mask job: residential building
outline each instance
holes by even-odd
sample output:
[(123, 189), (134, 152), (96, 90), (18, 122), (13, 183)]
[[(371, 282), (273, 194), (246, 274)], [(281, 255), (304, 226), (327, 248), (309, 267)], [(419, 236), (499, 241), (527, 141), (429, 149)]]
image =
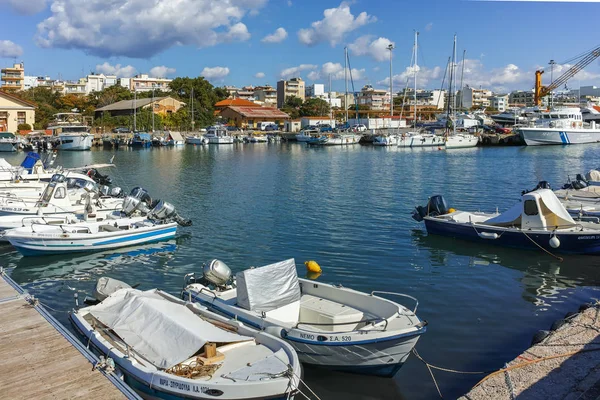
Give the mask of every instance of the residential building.
[(326, 97), (322, 99), (329, 103), (329, 104), (331, 108), (341, 108), (342, 106), (342, 98), (335, 98), (333, 97), (331, 98)]
[(507, 94), (498, 94), (500, 95), (495, 95), (491, 97), (490, 98), (490, 107), (499, 111), (499, 112), (503, 112), (507, 110), (509, 101), (509, 95)]
[(534, 100), (534, 90), (525, 91), (519, 90), (518, 91), (514, 91), (509, 94), (509, 105), (512, 107), (532, 107), (535, 105)]
[(378, 89), (373, 88), (371, 85), (365, 85), (357, 95), (357, 101), (359, 106), (366, 106), (373, 110), (384, 110), (386, 102), (387, 97), (387, 104), (389, 104), (389, 94), (386, 90)]
[[(147, 74), (139, 74), (131, 78), (128, 78), (129, 84), (129, 89), (132, 91), (137, 91), (139, 92), (156, 90), (169, 91), (169, 85), (172, 80), (165, 78), (152, 78)], [(121, 85), (123, 86), (123, 81), (121, 81)]]
[(86, 77), (86, 93), (89, 94), (94, 92), (98, 92), (102, 91), (105, 87), (106, 76), (103, 74), (91, 74)]
[(262, 103), (266, 106), (275, 107), (277, 106), (277, 90), (268, 84), (264, 86), (258, 86), (254, 88), (254, 93), (255, 101), (258, 101)]
[(490, 107), (490, 98), (493, 95), (491, 91), (486, 89), (477, 89), (467, 86), (465, 86), (461, 91), (461, 96), (457, 99), (458, 103), (457, 106), (465, 109), (478, 108), (486, 108)]
[(367, 129), (394, 128), (403, 128), (407, 126), (406, 119), (395, 116), (391, 118), (388, 116), (377, 118), (378, 117), (361, 118), (349, 118), (348, 123), (350, 126), (358, 124), (362, 124), (366, 126)]
[(229, 97), (234, 97), (235, 95), (240, 89), (234, 86), (224, 86), (224, 89), (229, 93)]
[(254, 87), (252, 86), (246, 86), (236, 91), (233, 97), (242, 99), (250, 101), (254, 101), (256, 99), (254, 93)]
[(278, 81), (277, 86), (277, 107), (280, 108), (284, 105), (287, 98), (293, 96), (300, 98), (303, 102), (305, 99), (305, 82), (299, 77), (295, 78), (292, 78), (288, 80), (284, 80)]
[(18, 130), (18, 124), (28, 124), (33, 127), (35, 120), (35, 105), (27, 101), (21, 99), (9, 93), (0, 90), (0, 131), (6, 131), (16, 133)]
[(34, 76), (24, 76), (24, 90), (26, 90), (30, 89), (34, 87), (37, 87), (38, 77)]
[(124, 100), (95, 109), (95, 118), (100, 118), (104, 113), (108, 113), (112, 116), (125, 116), (134, 114), (134, 107), (138, 112), (144, 109), (150, 109), (156, 114), (166, 115), (177, 112), (177, 111), (186, 104), (171, 97), (167, 96), (168, 97), (144, 98), (133, 100)]
[(301, 120), (299, 119), (296, 119), (292, 120), (287, 120), (284, 122), (284, 126), (283, 130), (286, 132), (299, 132), (301, 129)]
[(222, 118), (240, 128), (257, 128), (261, 122), (273, 122), (279, 125), (290, 119), (289, 115), (275, 108), (267, 107), (247, 107), (229, 106), (222, 110), (220, 114)]
[(248, 100), (243, 99), (239, 98), (228, 98), (214, 104), (215, 114), (218, 114), (226, 108), (231, 106), (240, 107), (260, 107), (260, 105)]
[(354, 106), (355, 102), (355, 96), (352, 92), (347, 94), (341, 94), (337, 97), (340, 101), (341, 106), (340, 107), (345, 110), (346, 109), (350, 106)]
[[(437, 109), (444, 109), (446, 100), (446, 90), (428, 90), (418, 89), (416, 93), (416, 98), (417, 106), (429, 106), (434, 107)], [(399, 93), (394, 97), (399, 97), (405, 99), (404, 104), (414, 106), (415, 102), (414, 98), (415, 94), (413, 89), (409, 88)]]
[(25, 86), (24, 77), (24, 63), (23, 62), (19, 63), (15, 63), (12, 67), (3, 68), (1, 71), (1, 88), (6, 91), (13, 91), (24, 90)]
[(87, 84), (87, 82), (85, 78), (81, 78), (79, 81), (75, 82), (65, 82), (64, 85), (64, 89), (63, 94), (68, 94), (85, 95), (87, 94), (86, 90)]
[(324, 88), (324, 84), (313, 84), (306, 87), (306, 98), (311, 98), (315, 97), (320, 98), (325, 98), (326, 96)]

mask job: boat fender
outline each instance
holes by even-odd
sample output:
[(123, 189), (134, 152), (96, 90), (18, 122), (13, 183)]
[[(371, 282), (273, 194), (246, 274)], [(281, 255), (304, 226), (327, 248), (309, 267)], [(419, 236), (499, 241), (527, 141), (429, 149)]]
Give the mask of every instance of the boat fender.
[(449, 208), (448, 211), (448, 213), (452, 213), (456, 212), (456, 209), (452, 208)]
[(532, 346), (540, 343), (549, 336), (550, 332), (545, 330), (540, 330), (533, 336), (531, 344)]
[(304, 263), (306, 267), (309, 272), (318, 273), (322, 272), (322, 270), (318, 263), (316, 261), (312, 260), (308, 261), (307, 261)]
[(568, 322), (564, 319), (561, 319), (556, 321), (551, 325), (550, 331), (555, 331), (559, 329), (567, 323)]
[(556, 235), (553, 235), (550, 239), (549, 244), (552, 248), (556, 249), (557, 248), (560, 246), (560, 241)]
[(499, 236), (497, 233), (487, 232), (478, 232), (478, 236), (483, 239), (485, 239), (494, 240), (499, 238)]
[(283, 328), (276, 326), (269, 326), (264, 329), (265, 332), (278, 338), (284, 338), (287, 336), (287, 332)]

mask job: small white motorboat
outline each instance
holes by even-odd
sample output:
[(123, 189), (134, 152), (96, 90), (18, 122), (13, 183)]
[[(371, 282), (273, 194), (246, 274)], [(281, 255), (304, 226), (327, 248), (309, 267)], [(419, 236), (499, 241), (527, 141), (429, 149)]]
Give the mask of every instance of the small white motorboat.
[[(204, 266), (203, 277), (196, 281), (194, 274), (187, 275), (182, 297), (199, 302), (212, 310), (287, 340), (295, 349), (303, 363), (343, 371), (382, 376), (393, 376), (404, 363), (421, 335), (425, 332), (427, 323), (419, 319), (415, 314), (417, 306), (412, 310), (374, 294), (383, 292), (363, 293), (350, 289), (298, 278), (294, 258), (238, 273), (234, 280), (228, 267), (217, 259)], [(405, 294), (385, 293), (391, 295), (416, 299)]]
[(74, 253), (97, 251), (142, 244), (174, 238), (177, 230), (177, 225), (187, 226), (191, 225), (191, 221), (181, 218), (170, 203), (160, 200), (152, 210), (144, 210), (145, 216), (131, 216), (146, 205), (138, 198), (129, 195), (123, 202), (123, 211), (124, 217), (118, 216), (100, 221), (79, 221), (75, 223), (63, 224), (50, 222), (45, 224), (31, 223), (21, 227), (5, 231), (3, 238), (8, 241), (24, 256), (33, 256)]
[(300, 362), (292, 347), (283, 341), (267, 333), (252, 329), (237, 321), (228, 319), (216, 314), (197, 304), (188, 303), (157, 289), (145, 291), (125, 287), (117, 290), (98, 304), (76, 310), (69, 315), (75, 328), (95, 350), (114, 361), (115, 366), (123, 375), (124, 381), (145, 398), (158, 399), (219, 399), (224, 400), (292, 398), (297, 391), (301, 374)]

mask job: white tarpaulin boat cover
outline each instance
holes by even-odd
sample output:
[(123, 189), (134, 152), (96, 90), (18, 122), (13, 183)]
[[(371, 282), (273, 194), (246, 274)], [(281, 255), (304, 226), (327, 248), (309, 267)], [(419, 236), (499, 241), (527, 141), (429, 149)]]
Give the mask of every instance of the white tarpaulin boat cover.
[(559, 226), (565, 226), (576, 225), (574, 221), (552, 190), (548, 189), (539, 189), (532, 192), (527, 193), (522, 196), (522, 201), (516, 204), (506, 211), (498, 216), (485, 221), (484, 224), (497, 225), (507, 224), (516, 221), (520, 218), (523, 211), (523, 205), (526, 200), (538, 200), (541, 207), (539, 211), (543, 216), (546, 222), (546, 226), (550, 227)]
[(98, 305), (91, 307), (90, 312), (94, 317), (117, 333), (128, 345), (158, 368), (166, 369), (185, 361), (199, 351), (206, 342), (228, 343), (248, 340), (252, 338), (223, 330), (202, 319), (184, 305), (170, 301), (161, 296), (156, 290), (144, 291), (133, 289), (123, 289), (114, 293)]
[(589, 181), (600, 181), (600, 171), (596, 170), (591, 170), (586, 174), (585, 178)]
[(294, 258), (258, 268), (249, 269), (236, 274), (237, 296), (237, 305), (251, 311), (267, 312), (300, 300), (301, 294)]

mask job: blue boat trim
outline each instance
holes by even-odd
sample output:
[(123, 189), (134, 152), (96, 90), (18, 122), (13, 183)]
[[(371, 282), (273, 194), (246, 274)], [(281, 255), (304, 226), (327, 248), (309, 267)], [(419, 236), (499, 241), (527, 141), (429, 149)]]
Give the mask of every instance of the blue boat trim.
[(143, 238), (155, 236), (168, 233), (175, 233), (177, 228), (176, 226), (170, 228), (157, 231), (154, 231), (141, 234), (119, 238), (109, 240), (92, 244), (95, 246), (110, 244), (120, 243), (129, 241), (134, 240), (142, 239)]

